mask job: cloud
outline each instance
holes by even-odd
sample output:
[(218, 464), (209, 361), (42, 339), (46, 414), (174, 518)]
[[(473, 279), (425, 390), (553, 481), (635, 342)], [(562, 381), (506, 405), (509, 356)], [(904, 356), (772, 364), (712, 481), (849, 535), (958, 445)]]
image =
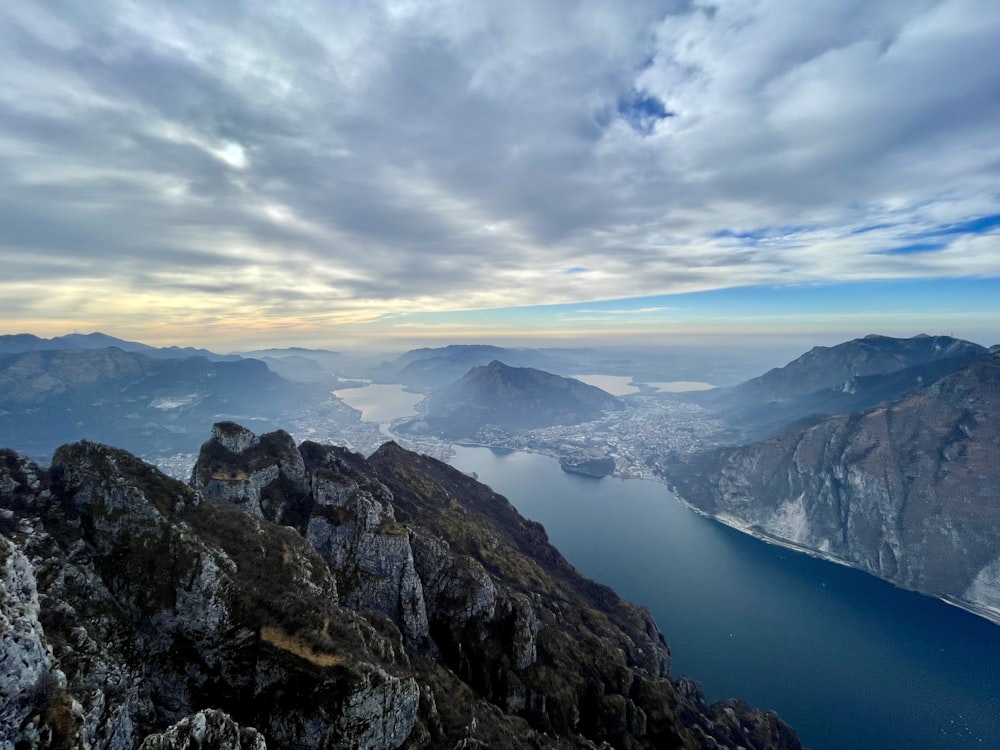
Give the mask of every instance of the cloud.
[[(587, 2), (247, 2), (140, 4), (112, 1), (35, 3), (17, 0), (0, 7), (0, 262), (0, 320), (66, 320), (89, 288), (88, 316), (97, 324), (183, 314), (286, 322), (297, 317), (322, 325), (405, 312), (578, 302), (758, 284), (1000, 274), (996, 248), (1000, 162), (997, 40), (1000, 36), (1000, 6), (985, 0), (794, 3), (790, 0), (644, 3)], [(151, 304), (161, 294), (179, 304)]]
[(586, 308), (576, 309), (573, 313), (584, 314), (609, 315), (639, 315), (673, 310), (674, 308), (666, 306), (656, 306), (650, 307), (617, 309), (599, 308)]

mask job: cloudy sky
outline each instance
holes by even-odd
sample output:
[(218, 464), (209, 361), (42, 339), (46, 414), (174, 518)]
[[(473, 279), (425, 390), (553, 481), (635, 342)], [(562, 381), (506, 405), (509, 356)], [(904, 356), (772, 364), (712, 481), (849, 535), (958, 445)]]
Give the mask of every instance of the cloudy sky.
[(721, 0), (715, 3), (570, 0), (215, 1), (7, 0), (0, 7), (0, 330), (48, 335), (96, 330), (151, 342), (213, 345), (372, 343), (403, 337), (501, 341), (718, 333), (957, 333), (989, 344), (1000, 340), (1000, 8), (996, 0)]

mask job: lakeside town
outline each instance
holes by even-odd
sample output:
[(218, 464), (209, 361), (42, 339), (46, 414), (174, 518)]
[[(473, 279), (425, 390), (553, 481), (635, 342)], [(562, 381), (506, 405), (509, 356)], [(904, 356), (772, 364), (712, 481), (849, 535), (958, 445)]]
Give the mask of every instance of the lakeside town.
[[(622, 396), (625, 406), (622, 410), (604, 413), (600, 419), (575, 425), (563, 425), (519, 431), (508, 431), (494, 427), (485, 427), (469, 439), (457, 442), (540, 453), (559, 459), (578, 461), (609, 458), (614, 460), (613, 469), (603, 472), (623, 478), (660, 480), (664, 459), (671, 454), (686, 454), (704, 445), (705, 439), (720, 429), (721, 423), (700, 407), (673, 394), (646, 388), (640, 392)], [(367, 456), (386, 441), (393, 440), (408, 449), (446, 461), (453, 455), (453, 440), (427, 435), (400, 434), (393, 430), (393, 425), (408, 416), (401, 414), (388, 421), (367, 421), (362, 410), (350, 406), (344, 399), (331, 394), (327, 399), (304, 409), (286, 414), (284, 428), (299, 442), (306, 440), (343, 446)], [(175, 478), (187, 480), (198, 456), (192, 452), (150, 458), (162, 471)], [(239, 415), (224, 415), (239, 422)], [(251, 419), (246, 426), (255, 429)]]

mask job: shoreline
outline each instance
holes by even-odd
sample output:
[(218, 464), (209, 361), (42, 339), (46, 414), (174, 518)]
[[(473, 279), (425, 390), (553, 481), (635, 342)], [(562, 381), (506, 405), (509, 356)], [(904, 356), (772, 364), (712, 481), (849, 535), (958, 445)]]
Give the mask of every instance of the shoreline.
[[(893, 581), (876, 575), (836, 556), (768, 534), (731, 516), (713, 515), (691, 504), (676, 491), (676, 486), (665, 477), (659, 475), (647, 476), (632, 476), (627, 472), (620, 472), (616, 469), (613, 473), (596, 479), (613, 478), (621, 480), (630, 479), (655, 482), (662, 485), (673, 495), (675, 499), (695, 514), (733, 529), (765, 543), (858, 571), (891, 585), (898, 589), (915, 593), (944, 603), (962, 610), (1000, 627), (1000, 610), (960, 599), (952, 595), (935, 595), (902, 586)], [(439, 440), (443, 444), (466, 447), (496, 449), (545, 456), (558, 461), (564, 457), (560, 452), (489, 444), (468, 440)]]
[(678, 501), (701, 517), (714, 521), (759, 540), (777, 547), (797, 552), (854, 570), (889, 584), (898, 589), (918, 594), (925, 597), (937, 600), (972, 614), (1000, 627), (1000, 611), (960, 599), (951, 595), (935, 595), (902, 586), (891, 580), (878, 576), (847, 561), (811, 548), (770, 535), (729, 516), (716, 516), (696, 507), (682, 497), (672, 486), (667, 486)]

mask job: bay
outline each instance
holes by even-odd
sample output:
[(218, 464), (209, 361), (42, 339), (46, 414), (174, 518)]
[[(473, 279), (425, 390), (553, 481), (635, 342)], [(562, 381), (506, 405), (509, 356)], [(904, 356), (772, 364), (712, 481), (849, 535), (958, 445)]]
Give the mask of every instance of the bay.
[(709, 700), (737, 697), (759, 707), (777, 710), (812, 750), (946, 750), (1000, 747), (1000, 627), (939, 601), (897, 588), (863, 573), (765, 543), (700, 516), (683, 506), (662, 484), (638, 480), (595, 479), (564, 473), (553, 458), (521, 452), (455, 445), (454, 467), (472, 473), (507, 497), (522, 514), (544, 525), (553, 544), (585, 575), (613, 587), (623, 598), (648, 606), (672, 648), (674, 676), (688, 675), (701, 683)]

